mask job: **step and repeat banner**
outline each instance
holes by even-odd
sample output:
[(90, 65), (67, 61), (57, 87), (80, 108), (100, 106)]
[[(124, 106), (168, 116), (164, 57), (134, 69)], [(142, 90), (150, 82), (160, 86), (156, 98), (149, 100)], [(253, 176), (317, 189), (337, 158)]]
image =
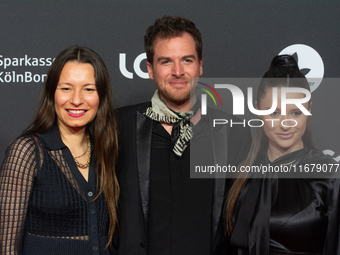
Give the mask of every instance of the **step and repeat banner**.
[(146, 28), (153, 23), (155, 19), (164, 15), (174, 15), (183, 16), (195, 22), (203, 36), (203, 78), (260, 78), (268, 68), (271, 60), (276, 55), (282, 53), (295, 54), (300, 68), (307, 78), (319, 78), (317, 82), (310, 81), (313, 104), (312, 109), (317, 146), (340, 162), (339, 128), (340, 86), (337, 82), (340, 72), (339, 62), (340, 56), (340, 1), (263, 1), (228, 1), (201, 1), (191, 0), (179, 1), (147, 0), (143, 1), (97, 0), (82, 0), (54, 1), (50, 0), (10, 1), (0, 0), (0, 119), (0, 158), (2, 162), (7, 145), (28, 126), (35, 115), (46, 74), (54, 59), (61, 50), (74, 45), (85, 46), (91, 48), (101, 55), (108, 67), (114, 91), (115, 107), (149, 101), (155, 89), (153, 81), (149, 79), (146, 67), (146, 57), (143, 45), (143, 38)]

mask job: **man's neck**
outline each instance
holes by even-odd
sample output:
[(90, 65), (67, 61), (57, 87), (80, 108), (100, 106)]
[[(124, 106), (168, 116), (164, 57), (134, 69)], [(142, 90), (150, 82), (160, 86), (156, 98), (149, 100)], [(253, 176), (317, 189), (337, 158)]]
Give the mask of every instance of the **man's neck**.
[(166, 102), (167, 107), (173, 111), (177, 112), (181, 112), (185, 113), (189, 111), (190, 111), (191, 106), (190, 102), (191, 100), (186, 101), (188, 102), (182, 103), (177, 103), (179, 104), (172, 102)]
[(167, 107), (173, 111), (177, 112), (181, 112), (185, 113), (189, 111), (190, 111), (192, 105), (191, 104), (193, 101), (194, 103), (194, 95), (191, 96), (189, 100), (187, 100), (184, 102), (176, 102), (170, 101), (165, 98), (161, 95), (160, 96), (160, 97), (165, 103)]

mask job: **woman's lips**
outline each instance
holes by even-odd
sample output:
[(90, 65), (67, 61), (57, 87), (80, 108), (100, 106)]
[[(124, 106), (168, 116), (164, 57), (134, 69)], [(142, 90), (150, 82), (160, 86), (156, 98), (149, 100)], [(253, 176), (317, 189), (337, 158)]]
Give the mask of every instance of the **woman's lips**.
[(87, 110), (81, 109), (67, 109), (67, 111), (68, 115), (72, 117), (77, 118), (81, 117), (85, 115)]
[(278, 133), (276, 134), (279, 138), (284, 139), (289, 139), (293, 137), (294, 135), (294, 133), (292, 132), (288, 133)]

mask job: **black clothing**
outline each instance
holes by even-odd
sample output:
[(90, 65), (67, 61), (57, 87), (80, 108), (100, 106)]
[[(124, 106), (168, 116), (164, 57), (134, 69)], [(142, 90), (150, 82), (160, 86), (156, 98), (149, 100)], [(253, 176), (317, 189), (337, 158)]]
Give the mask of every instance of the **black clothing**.
[(162, 126), (159, 122), (154, 121), (154, 125), (152, 137), (150, 184), (150, 194), (148, 228), (148, 255), (171, 254), (209, 254), (211, 249), (210, 245), (211, 241), (211, 212), (213, 197), (213, 179), (192, 179), (188, 170), (190, 166), (190, 150), (204, 150), (206, 155), (205, 159), (209, 158), (209, 162), (213, 162), (211, 138), (208, 134), (207, 130), (209, 128), (206, 120), (202, 118), (193, 128), (194, 136), (190, 142), (190, 144), (180, 158), (172, 152), (171, 145), (171, 136)]
[[(339, 232), (340, 226), (339, 217), (340, 213), (338, 205), (339, 201), (339, 195), (340, 179), (330, 178), (305, 178), (309, 175), (297, 173), (297, 178), (291, 179), (279, 178), (280, 173), (271, 173), (271, 178), (248, 178), (240, 193), (235, 209), (235, 227), (231, 238), (234, 254), (241, 255), (249, 254), (254, 255), (279, 254), (340, 254), (339, 239)], [(292, 162), (296, 165), (315, 164), (336, 164), (333, 159), (319, 151), (305, 147), (301, 150), (284, 155), (273, 162), (268, 161), (267, 153), (263, 153), (254, 165), (266, 165), (270, 163), (273, 166)], [(321, 177), (332, 177), (331, 173)], [(320, 177), (320, 174), (312, 177)]]
[[(117, 177), (120, 185), (119, 214), (120, 227), (112, 254), (142, 254), (146, 255), (148, 252), (149, 236), (148, 223), (150, 210), (151, 171), (152, 149), (152, 141), (154, 121), (143, 115), (150, 103), (144, 103), (136, 105), (124, 107), (117, 110), (117, 114), (119, 130), (119, 155), (116, 167)], [(248, 128), (231, 128), (226, 125), (221, 125), (216, 128), (212, 128), (212, 119), (222, 118), (221, 116), (232, 119), (233, 116), (219, 111), (208, 109), (207, 117), (211, 138), (212, 155), (214, 155), (214, 162), (219, 162), (219, 165), (226, 165), (230, 164), (237, 165), (237, 163), (244, 159), (249, 149), (251, 139), (251, 135)], [(202, 179), (201, 181), (213, 182), (212, 199), (212, 204), (207, 206), (210, 213), (206, 216), (210, 222), (211, 230), (210, 228), (211, 237), (206, 241), (211, 248), (211, 254), (225, 254), (225, 243), (223, 239), (223, 227), (221, 219), (223, 202), (227, 187), (225, 179), (217, 179)], [(223, 145), (221, 150), (216, 151), (216, 144)], [(172, 210), (176, 209), (177, 203), (171, 206)], [(200, 224), (200, 220), (196, 219), (195, 224)], [(183, 241), (184, 245), (186, 238), (191, 238), (183, 236)], [(193, 227), (185, 225), (184, 229)], [(161, 236), (157, 239), (162, 239), (165, 237)], [(168, 162), (166, 157), (163, 162)], [(190, 248), (186, 246), (186, 251)], [(193, 144), (190, 142), (191, 149)], [(185, 171), (189, 172), (189, 168)], [(198, 194), (191, 194), (195, 196)], [(180, 254), (171, 253), (175, 255)]]
[(0, 245), (2, 250), (1, 254), (50, 255), (109, 254), (108, 250), (104, 250), (107, 243), (107, 233), (109, 221), (108, 210), (103, 192), (94, 202), (96, 192), (95, 157), (91, 159), (88, 182), (83, 177), (78, 169), (70, 151), (62, 142), (57, 123), (46, 133), (37, 135), (27, 134), (19, 137), (13, 141), (8, 150), (0, 171)]

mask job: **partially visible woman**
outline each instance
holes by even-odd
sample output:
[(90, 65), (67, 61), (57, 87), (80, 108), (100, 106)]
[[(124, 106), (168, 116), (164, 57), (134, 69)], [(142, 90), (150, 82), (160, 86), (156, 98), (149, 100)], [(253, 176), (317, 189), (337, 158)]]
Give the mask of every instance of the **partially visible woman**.
[(32, 124), (17, 138), (9, 146), (0, 169), (0, 246), (1, 254), (50, 255), (109, 254), (108, 247), (111, 242), (117, 222), (117, 204), (119, 189), (115, 173), (115, 163), (118, 151), (116, 127), (112, 105), (112, 91), (108, 71), (103, 61), (97, 53), (85, 47), (70, 47), (59, 54), (49, 70), (38, 112)]
[[(331, 174), (326, 176), (302, 174), (296, 173), (296, 178), (285, 178), (284, 174), (271, 173), (264, 178), (255, 178), (254, 173), (235, 180), (228, 195), (225, 207), (226, 223), (227, 232), (230, 236), (231, 254), (243, 255), (310, 254), (340, 254), (339, 230), (340, 226), (339, 215), (339, 179), (331, 178)], [(312, 164), (330, 164), (329, 166), (336, 163), (332, 158), (315, 149), (313, 145), (311, 132), (309, 126), (308, 115), (303, 114), (299, 108), (292, 104), (287, 105), (286, 115), (281, 115), (281, 100), (278, 96), (278, 105), (272, 114), (259, 117), (263, 119), (264, 125), (255, 134), (248, 157), (241, 165), (246, 166), (287, 166), (291, 167), (308, 166), (312, 167)], [(304, 75), (300, 72), (294, 58), (288, 55), (274, 57), (269, 71), (266, 72), (259, 86), (256, 105), (258, 110), (266, 110), (271, 108), (273, 100), (273, 88), (277, 87), (279, 96), (282, 87), (297, 87), (309, 90), (309, 85)], [(295, 92), (286, 94), (290, 98), (304, 98), (304, 94)], [(311, 112), (312, 102), (310, 101), (302, 105)]]

